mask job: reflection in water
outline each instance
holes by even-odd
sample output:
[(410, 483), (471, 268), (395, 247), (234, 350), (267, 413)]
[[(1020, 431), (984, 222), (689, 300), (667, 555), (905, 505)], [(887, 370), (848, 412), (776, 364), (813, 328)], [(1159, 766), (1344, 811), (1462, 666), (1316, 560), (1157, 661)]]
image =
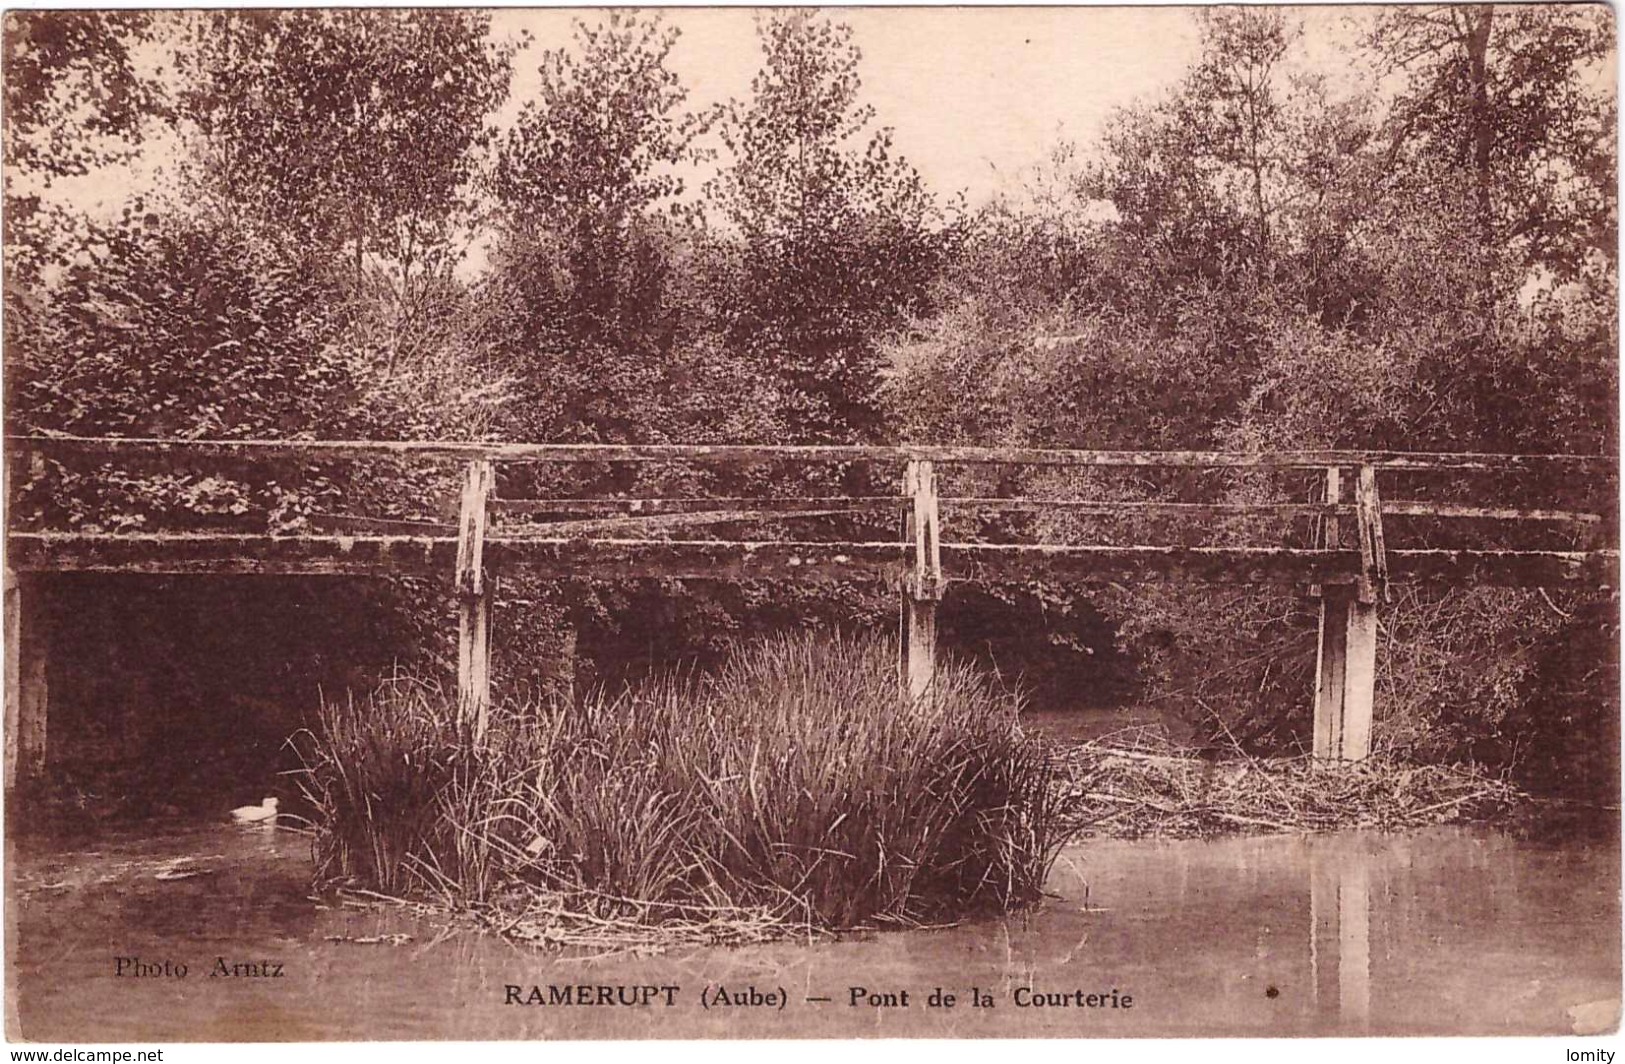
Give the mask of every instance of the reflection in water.
[[(297, 833), (228, 826), (28, 848), (11, 856), (8, 927), (13, 1035), (50, 1041), (376, 1038), (1022, 1036), (1569, 1032), (1576, 1016), (1614, 1015), (1620, 982), (1618, 841), (1545, 845), (1488, 830), (1438, 829), (1413, 834), (1087, 842), (1068, 849), (1048, 884), (1055, 896), (1034, 912), (941, 930), (594, 960), (540, 953), (396, 910), (354, 910), (308, 897), (309, 845)], [(678, 984), (684, 989), (672, 1010), (505, 1006), (505, 986), (581, 983)], [(791, 1001), (785, 1012), (702, 1010), (701, 988), (785, 988)], [(115, 975), (118, 957), (189, 965), (187, 978)], [(1017, 987), (1044, 995), (1100, 996), (1096, 1006), (1017, 1007)], [(850, 1006), (851, 987), (911, 992), (908, 1007)], [(281, 978), (209, 976), (221, 962), (282, 964)], [(926, 1004), (938, 987), (959, 998), (952, 1009)], [(1132, 997), (1132, 1008), (1109, 1007), (1111, 993)], [(973, 988), (993, 1005), (972, 1005)]]
[(1335, 1016), (1347, 1027), (1365, 1027), (1370, 1017), (1370, 906), (1368, 865), (1362, 860), (1350, 860), (1311, 843), (1309, 855), (1311, 980), (1317, 1005), (1324, 1014), (1323, 1002), (1336, 1002)]

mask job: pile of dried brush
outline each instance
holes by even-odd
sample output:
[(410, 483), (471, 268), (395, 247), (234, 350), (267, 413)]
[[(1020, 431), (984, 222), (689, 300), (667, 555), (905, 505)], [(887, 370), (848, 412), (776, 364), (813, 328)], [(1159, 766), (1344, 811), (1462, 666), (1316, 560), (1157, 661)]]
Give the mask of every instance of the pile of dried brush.
[(1159, 730), (1141, 727), (1055, 752), (1065, 766), (1063, 808), (1070, 827), (1084, 835), (1193, 837), (1239, 832), (1304, 832), (1364, 827), (1396, 830), (1488, 815), (1508, 808), (1524, 796), (1502, 779), (1462, 766), (1420, 765), (1376, 757), (1355, 764), (1321, 765), (1306, 757), (1259, 759), (1236, 755), (1216, 760), (1196, 756), (1171, 744)]

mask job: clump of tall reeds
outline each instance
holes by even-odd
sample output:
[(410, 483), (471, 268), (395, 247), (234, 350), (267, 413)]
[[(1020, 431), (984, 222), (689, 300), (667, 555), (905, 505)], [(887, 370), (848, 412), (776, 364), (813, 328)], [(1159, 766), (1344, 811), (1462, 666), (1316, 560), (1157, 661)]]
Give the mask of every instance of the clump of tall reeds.
[(445, 697), (438, 685), (414, 677), (396, 676), (382, 684), (364, 700), (323, 701), (317, 731), (298, 734), (294, 742), (305, 764), (300, 784), (315, 811), (317, 871), (318, 880), (356, 882), (385, 893), (403, 892), (424, 873), (418, 862), (446, 847), (453, 834), (442, 807), (459, 774), (467, 774), (471, 765), (455, 716), (444, 713)]
[(692, 923), (706, 914), (826, 928), (950, 920), (978, 910), (1010, 908), (1035, 900), (1063, 839), (1053, 759), (1019, 727), (1017, 698), (967, 666), (945, 666), (926, 695), (909, 700), (898, 691), (894, 648), (881, 640), (785, 637), (744, 647), (716, 676), (669, 675), (577, 705), (523, 703), (497, 707), (483, 743), (457, 722), (454, 701), (417, 682), (388, 685), (368, 700), (329, 703), (307, 744), (307, 789), (317, 810), (316, 846), (320, 873), (386, 893), (438, 892), (459, 901), (505, 907), (517, 916), (587, 911), (597, 920)]

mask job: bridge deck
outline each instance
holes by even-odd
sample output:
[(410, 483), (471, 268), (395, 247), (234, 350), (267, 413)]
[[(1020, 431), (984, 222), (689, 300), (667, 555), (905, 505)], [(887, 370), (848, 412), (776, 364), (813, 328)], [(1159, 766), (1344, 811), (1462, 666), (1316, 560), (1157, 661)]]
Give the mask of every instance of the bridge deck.
[[(458, 545), (457, 536), (354, 535), (350, 536), (14, 532), (9, 538), (8, 566), (19, 571), (120, 572), (165, 574), (446, 575), (453, 571)], [(898, 579), (912, 564), (913, 543), (702, 540), (657, 541), (613, 538), (554, 538), (488, 535), (484, 542), (484, 562), (498, 570), (517, 565), (545, 576), (654, 577), (693, 579)], [(1148, 578), (1224, 583), (1346, 584), (1360, 579), (1362, 563), (1359, 551), (1257, 547), (1000, 545), (942, 542), (942, 567), (948, 579), (978, 582), (1021, 582), (1050, 576), (1080, 582)], [(1616, 551), (1400, 550), (1387, 551), (1389, 578), (1396, 582), (1485, 583), (1499, 585), (1557, 585), (1590, 580), (1608, 582), (1619, 558)]]

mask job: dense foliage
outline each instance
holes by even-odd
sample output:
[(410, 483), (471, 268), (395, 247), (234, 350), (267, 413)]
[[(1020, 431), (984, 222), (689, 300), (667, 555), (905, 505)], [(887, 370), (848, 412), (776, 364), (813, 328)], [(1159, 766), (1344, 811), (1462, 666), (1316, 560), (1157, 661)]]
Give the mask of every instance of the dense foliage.
[[(1598, 6), (1460, 6), (1373, 10), (1341, 44), (1345, 66), (1375, 72), (1370, 85), (1310, 72), (1327, 50), (1287, 9), (1222, 8), (1200, 13), (1201, 55), (1167, 92), (1116, 112), (1096, 142), (1060, 145), (1023, 186), (974, 211), (921, 181), (864, 97), (858, 40), (836, 17), (795, 9), (757, 15), (762, 64), (746, 99), (698, 108), (672, 62), (680, 31), (657, 14), (620, 11), (582, 17), (568, 40), (508, 40), (479, 12), (15, 13), (6, 18), (7, 431), (194, 436), (475, 436), (554, 441), (923, 441), (1112, 448), (1349, 448), (1609, 453), (1617, 448), (1616, 160), (1610, 14)], [(1188, 720), (1190, 735), (1262, 750), (1294, 749), (1305, 737), (1316, 604), (1286, 593), (1045, 585), (950, 595), (944, 634), (1062, 699), (1086, 676), (1102, 691), (1154, 700)], [(1385, 613), (1381, 737), (1403, 753), (1551, 763), (1538, 704), (1559, 649), (1613, 617), (1610, 599), (1487, 590), (1401, 596)], [(652, 582), (542, 584), (520, 578), (504, 584), (498, 660), (504, 682), (572, 686), (676, 659), (718, 660), (738, 632), (796, 624), (881, 623), (893, 606), (884, 588), (673, 587)], [(330, 509), (429, 520), (449, 480), (323, 469), (281, 479), (50, 469), (29, 474), (45, 517), (135, 526), (249, 520), (287, 529)], [(625, 467), (527, 473), (526, 491), (891, 490), (858, 467), (827, 470), (827, 484), (772, 467), (720, 473)], [(962, 488), (1195, 501), (1306, 499), (1315, 488), (1301, 478), (1033, 474)], [(116, 221), (46, 201), (50, 183), (128, 159), (161, 141), (176, 163)], [(965, 518), (955, 535), (1127, 542), (1145, 526), (1056, 514)], [(1501, 501), (1596, 505), (1568, 485), (1499, 484)], [(1565, 695), (1592, 705), (1572, 722), (1587, 735), (1616, 711), (1601, 680)], [(1303, 528), (1155, 529), (1208, 543), (1243, 534), (1300, 542)], [(1469, 501), (1480, 485), (1418, 482), (1403, 487), (1445, 501)], [(538, 66), (532, 97), (507, 107), (515, 64)]]

